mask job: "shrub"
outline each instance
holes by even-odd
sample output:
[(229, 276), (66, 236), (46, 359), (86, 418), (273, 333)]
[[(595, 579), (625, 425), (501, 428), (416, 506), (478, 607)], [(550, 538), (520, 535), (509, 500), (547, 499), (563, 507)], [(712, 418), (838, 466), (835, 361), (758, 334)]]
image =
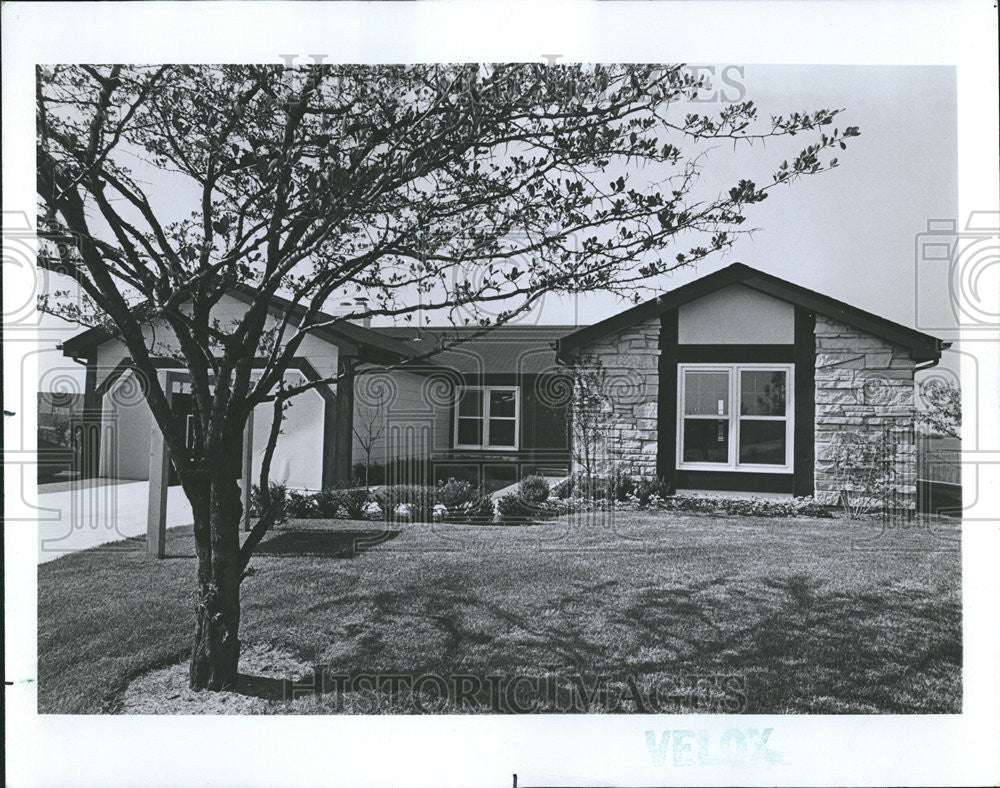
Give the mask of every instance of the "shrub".
[[(280, 524), (286, 522), (289, 516), (289, 492), (285, 485), (272, 483), (270, 490), (272, 501), (276, 499), (278, 507), (275, 520), (275, 524)], [(250, 509), (249, 514), (252, 516), (260, 516), (263, 510), (260, 487), (256, 484), (252, 484), (250, 494)]]
[(870, 425), (857, 432), (841, 432), (837, 434), (833, 448), (833, 462), (840, 502), (848, 516), (853, 519), (878, 511), (884, 514), (906, 508), (901, 494), (905, 476), (906, 456), (903, 437), (898, 429)]
[(669, 484), (661, 479), (642, 479), (636, 483), (632, 495), (640, 508), (646, 508), (651, 502), (658, 503), (671, 495)]
[(496, 507), (491, 497), (483, 490), (476, 492), (472, 500), (465, 504), (463, 508), (463, 520), (472, 523), (489, 523), (493, 521), (496, 513)]
[(608, 499), (623, 502), (630, 500), (636, 494), (637, 486), (642, 482), (636, 482), (626, 468), (616, 468), (611, 475), (589, 475), (583, 472), (577, 472), (562, 480), (553, 487), (552, 494), (559, 499), (578, 498), (592, 500)]
[(560, 499), (565, 499), (570, 497), (573, 491), (572, 476), (568, 476), (551, 487), (551, 495)]
[(431, 522), (433, 517), (434, 493), (434, 488), (411, 485), (395, 485), (383, 488), (375, 493), (375, 498), (388, 520), (401, 519), (425, 522)]
[(517, 489), (517, 496), (526, 503), (531, 504), (540, 504), (544, 502), (548, 499), (550, 491), (550, 485), (542, 476), (529, 476), (522, 480)]
[(320, 517), (356, 519), (369, 519), (370, 515), (366, 507), (372, 500), (372, 495), (369, 490), (361, 488), (353, 489), (325, 490), (316, 495), (317, 501), (317, 509), (321, 511)]
[(284, 508), (286, 513), (289, 518), (310, 518), (315, 516), (311, 504), (310, 495), (297, 490), (290, 490), (287, 493), (284, 503)]
[(469, 481), (459, 480), (451, 477), (445, 482), (439, 482), (435, 490), (435, 497), (437, 502), (444, 505), (452, 513), (458, 512), (471, 501), (476, 494), (476, 489)]
[(497, 499), (496, 508), (499, 521), (503, 524), (525, 523), (534, 513), (532, 506), (521, 498), (515, 491), (504, 495)]
[[(495, 512), (492, 498), (481, 488), (477, 488), (469, 481), (451, 477), (446, 482), (440, 481), (434, 490), (434, 497), (437, 503), (433, 508), (434, 519), (438, 521), (445, 520), (456, 522), (464, 522), (479, 523), (492, 521)], [(444, 507), (444, 511), (437, 510), (439, 506)]]
[(615, 468), (610, 480), (610, 494), (616, 501), (623, 502), (628, 500), (630, 496), (634, 494), (636, 489), (636, 483), (633, 479), (630, 472), (624, 468)]
[(557, 513), (558, 507), (548, 504), (550, 486), (544, 478), (537, 476), (530, 476), (523, 479), (516, 491), (503, 496), (496, 501), (496, 509), (499, 521), (506, 524), (525, 522), (542, 517), (550, 516)]

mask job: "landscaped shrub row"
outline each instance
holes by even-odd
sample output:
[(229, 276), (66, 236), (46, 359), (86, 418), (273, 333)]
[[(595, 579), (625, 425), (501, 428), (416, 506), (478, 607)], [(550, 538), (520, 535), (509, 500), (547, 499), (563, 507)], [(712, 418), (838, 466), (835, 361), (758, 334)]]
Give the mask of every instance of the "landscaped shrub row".
[[(272, 485), (272, 495), (278, 499), (278, 522), (291, 518), (302, 519), (341, 519), (411, 521), (489, 522), (494, 518), (494, 506), (489, 496), (468, 482), (450, 479), (433, 487), (410, 485), (398, 485), (376, 488), (329, 489), (316, 492), (289, 490), (283, 485)], [(254, 485), (251, 491), (251, 513), (255, 515), (261, 511), (261, 498), (258, 486)]]
[(589, 475), (579, 472), (571, 475), (554, 486), (551, 493), (557, 498), (564, 499), (576, 498), (594, 500), (607, 500), (623, 502), (632, 501), (637, 502), (642, 507), (646, 506), (653, 496), (664, 498), (670, 495), (669, 486), (665, 481), (658, 479), (648, 479), (634, 480), (625, 470), (619, 469), (608, 476)]
[[(642, 480), (624, 483), (619, 476), (583, 481), (584, 477), (574, 475), (551, 488), (543, 477), (526, 477), (515, 491), (500, 497), (494, 504), (489, 495), (469, 482), (452, 478), (435, 486), (397, 485), (368, 490), (363, 488), (326, 490), (314, 493), (290, 491), (278, 484), (272, 488), (280, 503), (279, 520), (315, 518), (433, 522), (522, 524), (568, 513), (622, 506), (626, 508), (775, 518), (801, 516), (830, 517), (830, 510), (809, 497), (783, 499), (731, 498), (703, 495), (669, 495), (663, 482)], [(251, 511), (255, 514), (260, 511), (259, 489), (252, 488)]]
[(832, 517), (831, 510), (817, 503), (812, 497), (799, 497), (787, 499), (743, 498), (728, 498), (700, 495), (676, 495), (663, 498), (650, 499), (649, 508), (654, 509), (672, 511), (718, 513), (729, 515), (763, 517), (769, 518), (802, 516), (823, 517)]

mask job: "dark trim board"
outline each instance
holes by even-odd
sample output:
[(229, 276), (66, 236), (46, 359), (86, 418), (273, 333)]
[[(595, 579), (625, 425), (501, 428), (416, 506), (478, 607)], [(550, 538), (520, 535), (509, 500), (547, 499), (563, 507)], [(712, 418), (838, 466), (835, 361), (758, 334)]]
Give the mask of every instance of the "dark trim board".
[(745, 492), (774, 493), (793, 493), (793, 474), (758, 473), (725, 471), (700, 471), (676, 470), (677, 489), (680, 493), (684, 490), (727, 490)]
[(682, 363), (793, 363), (795, 345), (791, 344), (760, 345), (754, 344), (704, 344), (692, 345), (677, 345), (677, 362)]
[(671, 491), (676, 489), (675, 476), (676, 454), (676, 434), (678, 339), (678, 313), (676, 308), (662, 313), (659, 346), (660, 352), (658, 370), (659, 379), (657, 417), (658, 432), (657, 463), (657, 476), (668, 484)]
[(793, 491), (796, 496), (812, 496), (814, 492), (815, 418), (815, 363), (816, 359), (815, 314), (803, 307), (796, 306), (794, 316), (794, 404), (793, 465)]

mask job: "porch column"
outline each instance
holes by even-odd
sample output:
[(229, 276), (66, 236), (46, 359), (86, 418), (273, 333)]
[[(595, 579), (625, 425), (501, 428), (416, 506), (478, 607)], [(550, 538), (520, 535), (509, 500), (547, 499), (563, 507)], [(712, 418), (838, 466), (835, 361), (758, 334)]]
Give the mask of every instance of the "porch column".
[(816, 357), (815, 314), (800, 306), (796, 306), (794, 314), (794, 425), (793, 448), (793, 495), (798, 496), (812, 496), (815, 492), (815, 375)]
[(79, 454), (75, 458), (80, 479), (97, 478), (100, 474), (101, 439), (103, 428), (103, 399), (97, 395), (97, 348), (90, 350), (86, 358), (86, 366), (85, 385), (80, 425), (71, 424), (71, 427), (78, 437)]
[(354, 399), (354, 391), (356, 358), (342, 354), (338, 357), (338, 378), (336, 388), (335, 415), (333, 427), (333, 482), (335, 486), (347, 486), (352, 480), (352, 464)]
[(671, 491), (676, 491), (676, 433), (677, 425), (676, 416), (678, 381), (677, 377), (678, 349), (678, 310), (674, 308), (661, 313), (661, 322), (659, 348), (659, 375), (657, 419), (658, 429), (657, 476), (668, 484)]
[[(147, 554), (160, 559), (165, 558), (166, 511), (170, 464), (167, 447), (162, 433), (155, 419), (151, 417), (151, 430), (147, 521)], [(173, 375), (169, 372), (159, 372), (158, 376), (161, 387), (164, 392), (168, 408), (171, 404), (173, 383)]]

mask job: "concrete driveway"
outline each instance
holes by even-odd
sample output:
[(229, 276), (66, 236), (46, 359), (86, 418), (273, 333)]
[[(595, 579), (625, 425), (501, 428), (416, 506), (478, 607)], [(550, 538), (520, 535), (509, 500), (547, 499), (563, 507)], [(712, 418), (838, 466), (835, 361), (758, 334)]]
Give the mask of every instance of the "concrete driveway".
[[(38, 486), (38, 528), (39, 540), (38, 563), (45, 563), (67, 553), (106, 544), (112, 549), (123, 549), (113, 544), (124, 539), (145, 534), (148, 500), (148, 482), (104, 479), (80, 480)], [(191, 524), (193, 520), (190, 505), (179, 486), (169, 487), (166, 520), (167, 528)]]

